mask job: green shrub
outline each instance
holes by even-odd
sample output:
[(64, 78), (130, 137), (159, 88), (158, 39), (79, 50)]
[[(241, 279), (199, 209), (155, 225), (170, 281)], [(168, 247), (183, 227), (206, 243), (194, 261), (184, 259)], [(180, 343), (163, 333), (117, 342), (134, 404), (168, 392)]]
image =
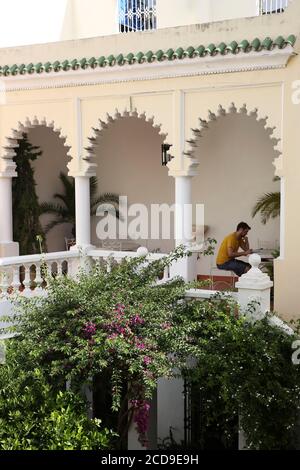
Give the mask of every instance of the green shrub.
[[(173, 316), (177, 308), (182, 308), (179, 302), (185, 295), (185, 286), (183, 280), (175, 279), (164, 285), (155, 285), (155, 281), (161, 272), (177, 258), (184, 256), (184, 250), (179, 248), (169, 256), (146, 265), (144, 258), (126, 259), (119, 265), (114, 265), (109, 273), (105, 267), (98, 266), (90, 273), (81, 272), (76, 279), (64, 276), (49, 280), (47, 296), (32, 298), (16, 296), (15, 303), (18, 312), (15, 318), (16, 325), (13, 329), (17, 336), (11, 343), (11, 362), (14, 362), (13, 369), (22, 376), (25, 384), (29, 379), (28, 400), (31, 393), (36, 399), (42, 390), (36, 390), (34, 382), (31, 378), (32, 370), (41, 371), (46, 385), (54, 388), (58, 391), (64, 391), (66, 382), (70, 383), (71, 391), (75, 394), (81, 394), (82, 384), (94, 385), (91, 377), (108, 376), (111, 388), (111, 406), (116, 418), (116, 426), (114, 430), (120, 437), (115, 444), (118, 448), (125, 447), (127, 433), (130, 423), (134, 420), (143, 444), (147, 444), (146, 434), (149, 415), (149, 402), (156, 387), (158, 378), (172, 376), (175, 360), (170, 357), (170, 352), (177, 350), (177, 343), (183, 343), (185, 331), (172, 331)], [(102, 422), (111, 428), (111, 423), (106, 421), (108, 403), (106, 403), (100, 417)]]
[[(69, 391), (58, 391), (46, 383), (42, 373), (38, 368), (29, 373), (20, 371), (20, 367), (12, 368), (10, 363), (12, 356), (8, 350), (7, 355), (8, 364), (0, 366), (0, 450), (95, 450), (108, 448), (112, 435), (108, 430), (101, 427), (99, 420), (90, 420), (87, 416), (87, 409), (85, 401), (79, 395)], [(12, 345), (8, 349), (13, 349)]]
[[(247, 322), (244, 317), (237, 319), (235, 303), (222, 300), (213, 302), (194, 302), (189, 304), (186, 312), (192, 322), (199, 326), (192, 339), (193, 357), (197, 359), (196, 367), (183, 371), (191, 382), (199, 391), (202, 397), (201, 419), (202, 425), (200, 441), (205, 439), (205, 433), (213, 424), (223, 428), (224, 432), (223, 438), (225, 447), (231, 445), (234, 435), (238, 430), (238, 417), (247, 439), (247, 447), (254, 449), (289, 449), (293, 448), (300, 407), (300, 366), (292, 363), (292, 342), (299, 337), (295, 335), (288, 336), (281, 328), (270, 325), (267, 318), (252, 324)], [(235, 421), (235, 428), (231, 425)]]

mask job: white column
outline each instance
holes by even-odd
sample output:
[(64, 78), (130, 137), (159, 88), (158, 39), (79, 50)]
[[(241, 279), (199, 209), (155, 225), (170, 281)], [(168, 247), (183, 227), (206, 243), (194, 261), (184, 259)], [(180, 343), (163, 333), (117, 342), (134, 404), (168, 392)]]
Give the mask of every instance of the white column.
[(91, 247), (91, 228), (90, 205), (90, 176), (75, 176), (75, 195), (76, 229), (76, 247), (86, 248)]
[[(191, 244), (192, 236), (192, 223), (193, 219), (192, 202), (192, 176), (175, 176), (175, 234), (176, 246), (183, 245), (187, 247)], [(197, 267), (197, 254), (193, 253), (190, 257), (186, 257), (179, 260), (170, 267), (170, 277), (180, 276), (187, 282), (195, 280), (197, 273), (196, 271)]]
[(13, 243), (13, 224), (12, 201), (12, 176), (0, 175), (0, 257), (19, 256), (19, 248), (18, 243)]
[(187, 246), (191, 243), (192, 235), (192, 176), (175, 176), (175, 230), (176, 246), (183, 244)]

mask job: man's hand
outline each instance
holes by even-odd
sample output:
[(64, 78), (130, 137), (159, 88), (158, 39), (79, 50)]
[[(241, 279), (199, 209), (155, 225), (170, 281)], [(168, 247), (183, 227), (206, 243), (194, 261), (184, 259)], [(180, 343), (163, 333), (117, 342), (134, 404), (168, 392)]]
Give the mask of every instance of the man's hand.
[(252, 251), (254, 250), (250, 249), (245, 252), (245, 256), (248, 256), (252, 254), (254, 252)]
[(242, 249), (246, 252), (247, 250), (248, 252), (250, 248), (249, 247), (249, 241), (247, 236), (246, 236), (242, 238), (241, 241), (240, 245)]

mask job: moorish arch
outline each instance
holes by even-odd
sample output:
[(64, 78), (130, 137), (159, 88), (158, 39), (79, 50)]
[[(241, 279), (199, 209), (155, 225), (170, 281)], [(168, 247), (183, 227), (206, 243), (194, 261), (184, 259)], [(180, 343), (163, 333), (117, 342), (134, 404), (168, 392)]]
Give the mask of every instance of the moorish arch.
[(209, 110), (206, 119), (199, 118), (199, 125), (196, 127), (191, 129), (192, 137), (187, 142), (189, 146), (188, 150), (184, 153), (188, 160), (187, 165), (189, 170), (195, 171), (199, 165), (199, 161), (196, 155), (196, 151), (202, 138), (208, 130), (212, 129), (215, 122), (227, 116), (234, 115), (246, 116), (250, 118), (254, 118), (259, 126), (261, 126), (270, 140), (274, 150), (274, 159), (273, 163), (275, 167), (275, 175), (280, 177), (282, 169), (282, 154), (280, 146), (281, 140), (273, 135), (277, 126), (271, 127), (267, 126), (268, 116), (262, 117), (259, 116), (258, 108), (249, 111), (245, 103), (241, 108), (237, 108), (233, 102), (228, 109), (224, 108), (220, 103), (216, 112)]
[[(279, 182), (273, 182), (275, 165), (275, 176), (282, 177), (282, 157), (280, 144), (281, 140), (274, 135), (275, 127), (268, 126), (268, 116), (259, 116), (258, 109), (248, 111), (246, 104), (239, 108), (232, 102), (227, 110), (220, 104), (216, 112), (209, 110), (206, 119), (200, 117), (198, 126), (192, 129), (192, 137), (187, 141), (189, 148), (185, 154), (189, 171), (195, 173), (192, 182), (192, 193), (193, 203), (199, 203), (204, 204), (205, 217), (205, 224), (208, 228), (207, 236), (217, 240), (215, 255), (224, 236), (234, 230), (238, 222), (244, 220), (251, 225), (250, 239), (253, 249), (261, 248), (268, 244), (274, 249), (282, 247), (282, 232), (284, 216), (284, 208), (282, 203), (281, 218), (271, 219), (266, 225), (262, 224), (259, 214), (252, 218), (252, 210), (258, 199), (267, 193), (280, 191)], [(210, 259), (202, 259), (198, 266), (199, 274), (204, 275), (209, 274), (211, 267), (215, 262), (215, 256)]]
[[(4, 159), (16, 173), (15, 166), (14, 157), (20, 141), (25, 133), (31, 143), (41, 149), (43, 155), (31, 163), (34, 170), (34, 175), (36, 186), (36, 192), (40, 203), (49, 203), (55, 202), (54, 194), (63, 192), (63, 188), (60, 179), (60, 173), (68, 174), (68, 164), (71, 160), (70, 150), (71, 148), (67, 141), (67, 137), (62, 133), (62, 129), (57, 127), (53, 121), (46, 120), (46, 118), (39, 119), (35, 115), (33, 119), (27, 118), (22, 122), (18, 122), (16, 129), (12, 129), (11, 135), (6, 138), (8, 145), (3, 149), (5, 150)], [(65, 236), (69, 234), (69, 227), (57, 226), (47, 234), (47, 240), (48, 250), (55, 252), (60, 251), (65, 249)], [(42, 226), (46, 226), (53, 218), (49, 215), (41, 215)], [(19, 175), (15, 174), (16, 178)]]
[(63, 134), (61, 127), (56, 127), (54, 120), (47, 121), (45, 117), (39, 119), (36, 115), (31, 119), (27, 116), (24, 123), (19, 121), (17, 124), (16, 129), (12, 129), (11, 135), (5, 137), (7, 143), (4, 147), (4, 153), (2, 157), (6, 164), (12, 163), (15, 153), (14, 149), (18, 147), (18, 140), (22, 138), (22, 133), (27, 133), (33, 128), (40, 127), (44, 127), (48, 128), (54, 132), (62, 142), (62, 143), (66, 150), (66, 154), (71, 160), (71, 156), (70, 152), (71, 146), (68, 141), (68, 136)]
[(142, 120), (150, 126), (154, 128), (161, 137), (164, 143), (168, 134), (163, 132), (162, 131), (162, 124), (156, 123), (154, 116), (148, 117), (145, 111), (139, 113), (136, 108), (132, 111), (129, 111), (125, 108), (124, 112), (120, 112), (117, 108), (113, 115), (106, 113), (106, 120), (99, 119), (97, 126), (92, 128), (93, 135), (88, 138), (90, 145), (84, 149), (88, 152), (84, 158), (86, 161), (90, 161), (94, 158), (96, 150), (100, 143), (100, 139), (105, 135), (105, 131), (113, 124), (120, 120), (131, 118), (136, 118)]
[[(161, 166), (161, 146), (166, 140), (167, 135), (162, 129), (162, 125), (156, 122), (154, 117), (148, 117), (145, 111), (140, 113), (136, 109), (129, 111), (125, 110), (121, 112), (117, 109), (113, 115), (107, 113), (106, 119), (99, 119), (97, 126), (92, 128), (93, 135), (88, 138), (89, 146), (85, 148), (86, 152), (86, 161), (93, 165), (98, 179), (100, 192), (111, 192), (127, 197), (129, 206), (133, 204), (141, 204), (146, 206), (150, 215), (150, 205), (166, 203), (172, 205), (174, 201), (174, 179), (169, 177), (167, 168)], [(160, 241), (150, 237), (150, 222), (149, 224), (149, 237), (141, 237), (142, 241), (147, 241), (150, 249), (165, 249), (166, 244), (174, 243), (169, 241), (160, 243)], [(92, 222), (92, 235), (95, 230)], [(93, 244), (97, 244), (97, 240), (93, 239)]]

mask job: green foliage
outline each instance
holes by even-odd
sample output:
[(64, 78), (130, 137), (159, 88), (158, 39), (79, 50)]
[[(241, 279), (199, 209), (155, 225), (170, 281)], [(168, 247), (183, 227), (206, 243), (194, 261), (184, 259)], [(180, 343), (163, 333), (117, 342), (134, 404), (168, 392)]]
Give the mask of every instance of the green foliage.
[[(56, 226), (61, 224), (70, 223), (72, 226), (72, 233), (75, 237), (75, 178), (69, 178), (65, 173), (61, 172), (60, 175), (60, 179), (63, 186), (63, 194), (55, 193), (53, 198), (60, 202), (54, 203), (47, 203), (45, 202), (41, 204), (41, 212), (44, 214), (50, 214), (56, 217), (45, 227), (46, 233)], [(116, 216), (119, 217), (119, 210), (118, 212), (119, 200), (118, 195), (111, 193), (106, 193), (97, 195), (98, 182), (96, 177), (92, 177), (90, 180), (91, 213), (92, 216), (96, 214), (97, 207), (101, 204), (107, 204), (112, 205), (115, 209)]]
[[(275, 192), (270, 192), (265, 194), (258, 199), (252, 211), (252, 217), (256, 217), (256, 214), (260, 214), (261, 218), (261, 221), (264, 225), (271, 219), (277, 218), (280, 214), (280, 207), (281, 195), (279, 190)], [(272, 181), (277, 181), (280, 179), (276, 176)]]
[[(48, 297), (27, 298), (17, 295), (15, 301), (17, 312), (13, 330), (18, 336), (7, 341), (7, 367), (2, 368), (0, 402), (0, 433), (2, 446), (37, 446), (34, 434), (38, 435), (43, 448), (68, 448), (70, 441), (75, 448), (80, 445), (93, 447), (107, 443), (108, 433), (102, 429), (99, 437), (96, 428), (97, 424), (86, 421), (82, 399), (82, 383), (94, 387), (93, 377), (108, 377), (111, 394), (110, 406), (117, 419), (113, 430), (119, 437), (112, 447), (120, 448), (133, 419), (139, 431), (141, 441), (145, 446), (149, 403), (159, 377), (175, 377), (179, 370), (201, 395), (201, 426), (197, 447), (204, 447), (205, 434), (222, 427), (224, 448), (230, 448), (239, 417), (250, 448), (263, 449), (288, 449), (293, 447), (294, 433), (300, 407), (300, 367), (292, 363), (292, 344), (297, 334), (290, 336), (266, 320), (250, 323), (238, 315), (238, 308), (234, 301), (221, 296), (208, 300), (187, 301), (184, 293), (188, 287), (179, 277), (159, 286), (155, 281), (164, 269), (187, 253), (180, 246), (174, 253), (148, 264), (144, 258), (124, 259), (121, 264), (111, 263), (111, 270), (99, 264), (90, 272), (81, 272), (75, 280), (65, 276), (49, 279)], [(98, 416), (106, 426), (107, 405)], [(172, 436), (162, 444), (171, 447), (175, 445)], [(39, 429), (37, 415), (43, 424)], [(71, 385), (66, 393), (66, 382)]]
[[(224, 447), (229, 447), (237, 429), (238, 417), (247, 437), (247, 446), (254, 449), (267, 450), (292, 448), (300, 404), (300, 367), (292, 363), (292, 344), (296, 336), (289, 336), (276, 326), (271, 326), (266, 319), (253, 324), (246, 322), (245, 317), (237, 318), (235, 304), (221, 298), (221, 301), (207, 302), (192, 302), (187, 307), (187, 313), (191, 322), (197, 325), (193, 339), (192, 355), (197, 361), (197, 367), (184, 372), (194, 386), (198, 387), (202, 397), (201, 419), (202, 425), (200, 440), (202, 444), (207, 430), (213, 425), (223, 428)], [(235, 429), (231, 426), (233, 422), (237, 423)]]
[(86, 413), (87, 408), (83, 398), (70, 391), (59, 390), (46, 380), (41, 369), (28, 370), (29, 360), (25, 366), (19, 363), (20, 355), (20, 346), (18, 338), (9, 341), (6, 364), (1, 366), (0, 371), (0, 450), (83, 450), (104, 449), (108, 447), (111, 434), (108, 430), (100, 428), (100, 420), (89, 420)]
[[(112, 409), (118, 416), (117, 432), (122, 440), (138, 405), (145, 406), (145, 401), (150, 400), (155, 389), (158, 378), (172, 376), (176, 360), (170, 357), (170, 352), (179, 349), (184, 342), (186, 331), (176, 329), (173, 334), (172, 326), (174, 313), (183, 306), (178, 302), (184, 297), (185, 287), (183, 280), (175, 279), (164, 285), (155, 285), (156, 280), (161, 272), (175, 260), (184, 255), (184, 250), (179, 247), (175, 253), (146, 265), (145, 258), (126, 259), (119, 265), (112, 265), (110, 272), (104, 267), (98, 266), (90, 273), (82, 272), (75, 280), (64, 276), (49, 280), (48, 297), (26, 298), (16, 297), (16, 306), (21, 312), (15, 317), (16, 325), (13, 330), (19, 335), (13, 340), (16, 362), (27, 377), (34, 369), (42, 370), (47, 384), (53, 384), (62, 391), (67, 380), (71, 383), (72, 392), (79, 394), (83, 383), (90, 383), (92, 377), (108, 371), (111, 378)], [(128, 410), (128, 403), (133, 404)]]
[[(36, 190), (36, 185), (34, 177), (34, 170), (32, 167), (31, 162), (35, 160), (42, 155), (42, 151), (37, 146), (33, 146), (28, 140), (28, 135), (24, 132), (21, 139), (18, 139), (18, 145), (15, 149), (16, 154), (14, 158), (16, 165), (16, 170), (18, 174), (18, 178), (13, 178), (12, 186), (13, 204), (13, 239), (19, 243), (20, 255), (34, 254), (39, 252), (39, 246), (36, 239), (36, 235), (43, 235), (42, 227), (39, 220), (41, 211)], [(44, 252), (46, 247), (44, 244)]]
[[(273, 260), (271, 261), (265, 262), (263, 266), (263, 271), (267, 273), (271, 280), (274, 281), (274, 262)], [(274, 259), (278, 258), (280, 255), (280, 249), (276, 249), (271, 252)]]

